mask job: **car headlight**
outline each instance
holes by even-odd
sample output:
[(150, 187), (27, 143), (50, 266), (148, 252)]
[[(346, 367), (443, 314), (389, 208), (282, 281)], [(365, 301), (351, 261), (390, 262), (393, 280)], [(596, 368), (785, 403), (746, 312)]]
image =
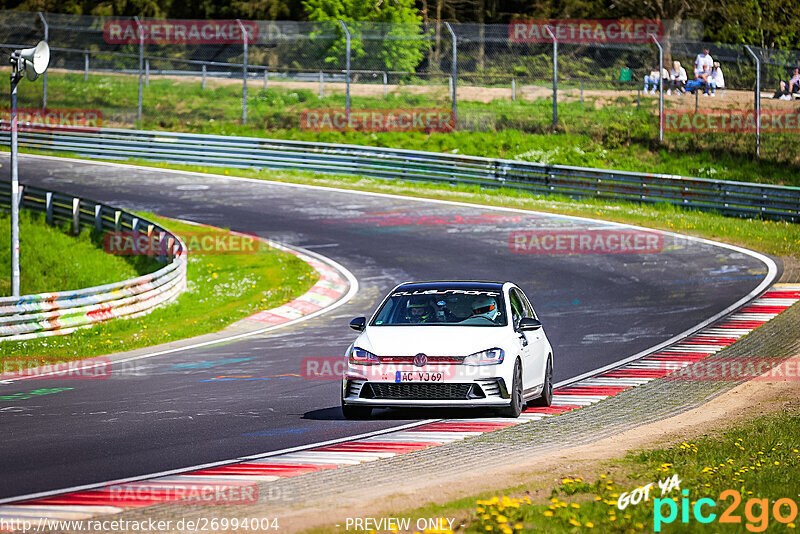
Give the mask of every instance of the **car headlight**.
[(349, 357), (349, 363), (357, 365), (374, 365), (380, 363), (380, 359), (375, 355), (367, 351), (357, 347), (354, 347), (351, 351)]
[(463, 363), (466, 365), (489, 365), (502, 363), (504, 359), (504, 350), (499, 348), (490, 349), (471, 354), (465, 357)]

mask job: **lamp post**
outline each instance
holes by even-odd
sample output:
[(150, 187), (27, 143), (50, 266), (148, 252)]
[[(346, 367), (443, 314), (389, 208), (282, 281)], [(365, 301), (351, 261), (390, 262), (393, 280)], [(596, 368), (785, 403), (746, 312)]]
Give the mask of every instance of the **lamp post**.
[(36, 47), (14, 51), (11, 56), (10, 61), (12, 68), (10, 83), (11, 113), (10, 117), (11, 137), (11, 274), (12, 297), (20, 297), (19, 237), (19, 188), (17, 155), (18, 149), (17, 84), (22, 80), (23, 74), (31, 81), (37, 80), (38, 76), (46, 71), (49, 64), (50, 52), (47, 42), (41, 40)]

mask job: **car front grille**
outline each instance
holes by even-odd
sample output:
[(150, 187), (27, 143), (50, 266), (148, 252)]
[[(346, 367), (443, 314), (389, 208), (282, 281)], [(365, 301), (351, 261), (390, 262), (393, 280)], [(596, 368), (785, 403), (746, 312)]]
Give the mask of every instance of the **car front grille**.
[(370, 383), (362, 389), (362, 397), (381, 399), (427, 400), (463, 400), (486, 397), (478, 385), (468, 383)]

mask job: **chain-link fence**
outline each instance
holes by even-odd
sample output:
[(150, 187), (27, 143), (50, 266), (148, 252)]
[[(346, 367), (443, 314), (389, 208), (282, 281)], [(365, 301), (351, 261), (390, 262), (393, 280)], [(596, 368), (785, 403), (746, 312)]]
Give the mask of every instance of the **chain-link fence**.
[[(515, 26), (443, 23), (411, 24), (214, 20), (167, 20), (101, 17), (2, 11), (0, 15), (0, 47), (7, 53), (47, 39), (53, 56), (45, 84), (28, 84), (20, 93), (20, 106), (32, 110), (48, 108), (63, 122), (77, 121), (82, 109), (97, 119), (94, 126), (230, 133), (282, 137), (306, 131), (320, 139), (327, 130), (365, 130), (373, 132), (420, 130), (429, 132), (518, 130), (529, 133), (588, 132), (607, 144), (638, 142), (658, 144), (660, 123), (666, 130), (665, 141), (677, 149), (702, 140), (716, 150), (757, 146), (761, 132), (742, 131), (723, 138), (715, 137), (713, 129), (676, 127), (675, 116), (722, 112), (780, 111), (788, 98), (770, 99), (800, 60), (800, 52), (706, 43), (698, 40), (703, 28), (691, 23), (659, 22), (655, 32), (646, 23), (638, 35), (623, 39), (585, 38), (565, 33), (557, 21), (523, 21)], [(705, 48), (724, 74), (724, 85), (693, 88), (696, 58)], [(649, 77), (658, 72), (660, 58), (669, 79), (675, 60), (686, 70), (687, 85), (679, 87)], [(774, 143), (762, 138), (761, 149), (776, 152), (786, 144), (780, 132)], [(660, 86), (664, 84), (663, 107), (659, 106)]]

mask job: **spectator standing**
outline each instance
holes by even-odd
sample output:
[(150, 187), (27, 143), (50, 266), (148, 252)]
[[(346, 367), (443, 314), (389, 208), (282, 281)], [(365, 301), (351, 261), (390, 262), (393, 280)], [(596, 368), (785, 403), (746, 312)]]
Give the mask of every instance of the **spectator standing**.
[(713, 64), (713, 67), (709, 76), (709, 83), (711, 90), (711, 97), (715, 96), (717, 88), (725, 88), (725, 82), (723, 73), (720, 66), (720, 63), (715, 61)]
[(667, 95), (671, 95), (673, 88), (679, 93), (685, 93), (685, 85), (688, 79), (686, 71), (681, 65), (679, 61), (673, 61), (673, 67), (670, 72), (669, 81), (669, 88), (667, 91)]

